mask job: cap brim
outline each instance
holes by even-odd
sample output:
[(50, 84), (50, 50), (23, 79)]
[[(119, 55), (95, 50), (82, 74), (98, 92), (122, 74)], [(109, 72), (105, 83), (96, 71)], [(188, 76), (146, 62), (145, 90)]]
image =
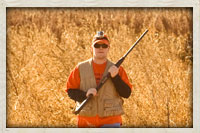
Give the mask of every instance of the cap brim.
[(101, 40), (95, 40), (97, 41), (93, 42), (93, 45), (96, 44), (96, 43), (109, 45), (109, 42), (107, 40), (103, 39)]

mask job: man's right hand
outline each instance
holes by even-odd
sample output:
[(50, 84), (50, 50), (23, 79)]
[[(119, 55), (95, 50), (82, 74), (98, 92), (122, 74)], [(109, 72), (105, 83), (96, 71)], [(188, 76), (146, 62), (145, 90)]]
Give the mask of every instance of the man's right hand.
[(87, 98), (91, 93), (94, 97), (95, 96), (97, 95), (97, 91), (96, 88), (92, 88), (88, 89), (88, 90), (86, 94)]

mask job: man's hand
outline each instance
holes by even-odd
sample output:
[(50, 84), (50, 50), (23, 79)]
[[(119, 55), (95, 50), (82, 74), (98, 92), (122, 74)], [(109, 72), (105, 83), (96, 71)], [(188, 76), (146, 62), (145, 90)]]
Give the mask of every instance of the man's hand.
[(110, 72), (112, 78), (116, 76), (118, 74), (119, 70), (119, 68), (118, 68), (114, 65), (110, 67), (108, 71), (109, 72)]
[(91, 93), (94, 97), (95, 96), (97, 95), (97, 91), (96, 88), (91, 88), (87, 91), (86, 96), (88, 97)]

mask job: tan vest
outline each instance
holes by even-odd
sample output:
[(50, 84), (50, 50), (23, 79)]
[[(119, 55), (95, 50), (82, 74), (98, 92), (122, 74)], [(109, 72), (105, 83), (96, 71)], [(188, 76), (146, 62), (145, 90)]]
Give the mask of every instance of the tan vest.
[[(118, 115), (124, 114), (123, 108), (122, 107), (123, 101), (122, 99), (117, 92), (111, 80), (112, 79), (108, 79), (98, 92), (98, 96), (92, 97), (92, 98), (81, 111), (79, 114), (81, 116), (96, 116), (97, 114), (101, 117), (113, 116)], [(92, 64), (92, 59), (90, 59), (80, 63), (79, 62), (80, 80), (80, 89), (86, 92), (89, 88), (95, 88), (97, 87)], [(114, 64), (108, 60), (107, 59), (107, 63), (103, 76), (105, 76), (108, 72), (108, 68)]]

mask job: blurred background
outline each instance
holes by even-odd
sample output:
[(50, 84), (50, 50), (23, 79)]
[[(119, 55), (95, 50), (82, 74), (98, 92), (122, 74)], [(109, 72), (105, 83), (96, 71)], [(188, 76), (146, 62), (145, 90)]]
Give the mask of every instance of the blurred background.
[(129, 99), (124, 99), (124, 105), (125, 115), (123, 115), (123, 127), (193, 127), (193, 107), (192, 70), (193, 56), (192, 52), (193, 44), (193, 17), (193, 13), (192, 8), (7, 8), (7, 55), (7, 66), (6, 70), (7, 84), (7, 127), (76, 127), (77, 123), (76, 115), (72, 113), (75, 105), (74, 101), (70, 99), (65, 91), (67, 78), (78, 62), (91, 58), (92, 56), (90, 47), (93, 37), (98, 30), (102, 30), (107, 34), (111, 44), (109, 59), (115, 63), (127, 51), (146, 29), (150, 30), (128, 56), (122, 64), (126, 71), (130, 81), (133, 86), (133, 90)]

